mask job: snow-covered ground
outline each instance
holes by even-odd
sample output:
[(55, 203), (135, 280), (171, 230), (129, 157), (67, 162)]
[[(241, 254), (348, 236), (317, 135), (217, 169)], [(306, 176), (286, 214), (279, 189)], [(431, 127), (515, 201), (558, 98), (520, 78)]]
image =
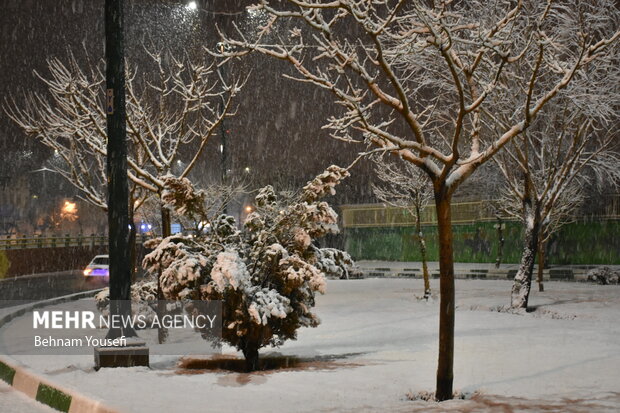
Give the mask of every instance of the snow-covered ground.
[[(301, 330), (297, 341), (289, 342), (279, 349), (263, 349), (261, 356), (279, 354), (299, 357), (301, 363), (288, 368), (248, 374), (221, 370), (184, 370), (178, 366), (178, 359), (170, 356), (151, 357), (151, 368), (105, 369), (93, 371), (93, 356), (15, 356), (20, 362), (48, 376), (50, 380), (107, 402), (110, 406), (129, 412), (295, 412), (375, 412), (400, 411), (441, 412), (448, 411), (471, 412), (500, 411), (593, 412), (620, 411), (620, 287), (575, 283), (548, 282), (544, 293), (533, 292), (531, 303), (537, 310), (526, 314), (499, 313), (496, 309), (509, 302), (510, 281), (458, 280), (457, 287), (455, 370), (455, 389), (473, 396), (469, 399), (439, 403), (409, 400), (408, 395), (433, 390), (437, 357), (438, 299), (428, 303), (417, 299), (422, 293), (422, 281), (409, 279), (367, 279), (350, 281), (328, 280), (326, 294), (317, 300), (317, 311), (323, 322), (318, 328)], [(435, 294), (439, 284), (434, 280), (432, 286)]]
[(48, 406), (29, 398), (24, 394), (7, 385), (4, 381), (0, 380), (0, 411), (3, 413), (57, 413), (58, 411), (53, 409)]

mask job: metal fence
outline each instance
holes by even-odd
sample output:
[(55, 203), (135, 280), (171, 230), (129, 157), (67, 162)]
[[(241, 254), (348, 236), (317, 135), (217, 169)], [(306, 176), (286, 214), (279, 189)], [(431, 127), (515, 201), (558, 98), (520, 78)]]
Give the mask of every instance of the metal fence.
[(46, 248), (92, 246), (90, 247), (107, 245), (108, 241), (107, 235), (71, 235), (67, 234), (60, 236), (53, 236), (37, 235), (32, 237), (24, 236), (20, 237), (8, 236), (0, 236), (0, 250), (36, 248)]
[[(0, 236), (0, 250), (40, 248), (78, 247), (83, 247), (108, 246), (108, 235), (94, 235), (96, 234), (86, 235), (82, 234), (76, 235), (64, 234), (66, 235), (45, 236), (47, 235), (23, 236), (19, 237), (11, 236)], [(137, 238), (142, 244), (153, 237), (145, 234), (138, 234)]]
[[(368, 204), (366, 205), (350, 205), (342, 206), (341, 210), (344, 228), (359, 227), (392, 226), (410, 226), (415, 224), (414, 216), (405, 208), (394, 207), (381, 204)], [(496, 220), (497, 218), (492, 207), (492, 201), (483, 201), (456, 203), (452, 204), (452, 222), (455, 224)], [(434, 205), (429, 205), (421, 211), (421, 223), (424, 225), (432, 225), (437, 223), (437, 217)]]
[[(381, 204), (367, 204), (363, 205), (345, 205), (340, 207), (343, 227), (350, 228), (396, 226), (410, 226), (415, 225), (414, 216), (405, 208), (394, 207)], [(452, 204), (452, 224), (469, 224), (477, 222), (496, 221), (497, 217), (496, 200), (483, 200), (471, 202), (457, 202)], [(602, 196), (594, 200), (585, 208), (576, 214), (575, 219), (586, 219), (590, 218), (603, 219), (620, 219), (620, 194)], [(421, 213), (421, 225), (436, 225), (437, 219), (435, 205), (428, 205)], [(506, 216), (500, 216), (504, 220), (514, 220), (514, 218)]]

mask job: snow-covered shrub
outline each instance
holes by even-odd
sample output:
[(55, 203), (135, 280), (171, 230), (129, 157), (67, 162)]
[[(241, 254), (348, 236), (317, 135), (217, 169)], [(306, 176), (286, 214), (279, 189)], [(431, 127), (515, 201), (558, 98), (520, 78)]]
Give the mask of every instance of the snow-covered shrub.
[[(283, 200), (270, 185), (262, 188), (255, 198), (256, 211), (250, 214), (243, 225), (239, 226), (231, 216), (221, 215), (210, 221), (211, 232), (196, 237), (172, 236), (162, 240), (151, 240), (147, 246), (154, 249), (142, 263), (152, 273), (161, 272), (161, 286), (166, 299), (223, 300), (223, 340), (243, 352), (249, 371), (258, 368), (258, 349), (269, 345), (278, 346), (290, 339), (295, 339), (299, 327), (316, 327), (320, 321), (311, 310), (315, 303), (315, 292), (325, 292), (325, 270), (338, 271), (337, 266), (351, 259), (348, 255), (325, 251), (312, 244), (314, 240), (327, 234), (337, 232), (337, 214), (327, 203), (319, 200), (323, 196), (334, 192), (334, 186), (349, 174), (345, 169), (333, 165), (305, 186), (299, 195)], [(182, 196), (174, 196), (176, 210), (182, 210)]]
[[(155, 317), (156, 313), (154, 308), (157, 301), (157, 284), (156, 280), (150, 279), (144, 279), (132, 284), (130, 293), (132, 304), (132, 314), (136, 316), (141, 315), (149, 323)], [(110, 301), (109, 296), (109, 288), (106, 288), (95, 295), (95, 299), (98, 310), (102, 312), (104, 316), (109, 315), (109, 305)]]
[(195, 189), (190, 180), (186, 178), (178, 178), (170, 174), (166, 174), (162, 179), (164, 184), (164, 188), (161, 195), (162, 202), (171, 209), (176, 211), (180, 215), (186, 215), (193, 219), (199, 216), (204, 212), (205, 198), (206, 194), (205, 191)]
[(589, 271), (587, 275), (587, 280), (593, 282), (603, 285), (614, 284), (618, 284), (620, 281), (620, 271), (614, 271), (610, 268), (606, 266), (602, 267), (595, 268)]
[(362, 272), (347, 252), (333, 248), (321, 248), (316, 252), (322, 256), (317, 262), (316, 266), (329, 278), (345, 279), (356, 278), (362, 278)]

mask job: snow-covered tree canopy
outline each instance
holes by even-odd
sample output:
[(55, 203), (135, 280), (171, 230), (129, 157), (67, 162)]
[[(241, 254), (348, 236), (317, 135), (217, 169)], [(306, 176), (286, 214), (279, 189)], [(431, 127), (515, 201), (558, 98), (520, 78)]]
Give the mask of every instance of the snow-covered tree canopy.
[(600, 95), (599, 110), (592, 112), (583, 109), (578, 102), (561, 96), (547, 106), (553, 110), (541, 114), (518, 140), (510, 143), (493, 159), (504, 176), (505, 187), (501, 201), (503, 211), (523, 221), (525, 231), (523, 252), (513, 291), (512, 306), (516, 308), (527, 308), (534, 261), (537, 253), (539, 264), (539, 288), (543, 288), (541, 268), (544, 255), (544, 246), (549, 237), (564, 224), (573, 220), (577, 209), (583, 202), (587, 191), (602, 181), (616, 186), (620, 181), (620, 159), (616, 123), (607, 121), (611, 116), (611, 111), (620, 97), (620, 83), (609, 85)]
[[(305, 326), (315, 327), (320, 323), (313, 311), (315, 292), (325, 293), (325, 275), (323, 270), (334, 267), (337, 258), (333, 251), (323, 251), (312, 244), (313, 240), (338, 230), (336, 212), (325, 202), (319, 199), (333, 192), (336, 185), (350, 174), (344, 169), (333, 165), (306, 185), (293, 199), (282, 200), (270, 185), (261, 189), (255, 199), (256, 210), (248, 216), (244, 225), (240, 227), (233, 217), (222, 215), (211, 221), (210, 232), (195, 237), (173, 236), (148, 242), (155, 250), (146, 256), (143, 265), (152, 273), (161, 272), (161, 285), (166, 299), (223, 300), (223, 339), (243, 351), (250, 368), (254, 368), (259, 348), (269, 345), (279, 345), (288, 339), (295, 339), (297, 328)], [(182, 203), (192, 204), (196, 198), (189, 186), (175, 185), (170, 188), (182, 190), (170, 198), (174, 200), (177, 210), (190, 209)]]
[[(136, 190), (148, 194), (161, 193), (165, 185), (164, 177), (174, 172), (181, 179), (186, 177), (199, 160), (210, 138), (226, 116), (232, 116), (231, 103), (242, 84), (235, 80), (225, 83), (217, 74), (212, 61), (192, 61), (188, 58), (178, 59), (170, 53), (158, 53), (147, 51), (156, 70), (148, 73), (130, 64), (127, 75), (126, 94), (128, 152), (128, 177)], [(53, 168), (80, 190), (85, 200), (106, 209), (106, 105), (104, 61), (96, 65), (88, 64), (88, 59), (80, 60), (71, 52), (66, 62), (58, 58), (48, 58), (49, 74), (34, 73), (47, 87), (47, 93), (34, 92), (25, 94), (23, 102), (13, 97), (5, 106), (5, 111), (26, 133), (52, 149), (61, 162), (54, 162)], [(192, 148), (182, 151), (183, 146)]]
[(365, 142), (389, 149), (426, 171), (434, 182), (436, 192), (442, 185), (450, 193), (478, 167), (514, 138), (526, 131), (552, 100), (562, 95), (578, 103), (585, 110), (612, 115), (608, 106), (597, 98), (609, 83), (618, 83), (618, 49), (620, 13), (612, 0), (554, 2), (533, 0), (453, 1), (337, 0), (328, 2), (316, 0), (262, 0), (249, 13), (264, 16), (265, 24), (254, 32), (221, 33), (230, 48), (224, 56), (242, 55), (254, 51), (290, 62), (299, 75), (297, 79), (331, 91), (344, 112), (330, 118), (326, 126), (335, 138), (351, 142)]
[[(617, 130), (617, 121), (606, 123), (600, 116), (603, 112), (587, 114), (573, 102), (560, 100), (552, 104), (554, 110), (541, 116), (521, 139), (508, 145), (494, 160), (505, 179), (505, 190), (502, 198), (503, 211), (525, 222), (523, 202), (527, 201), (538, 208), (536, 219), (553, 231), (563, 224), (573, 219), (577, 208), (583, 203), (588, 189), (606, 184), (617, 185), (620, 181), (620, 157)], [(602, 99), (613, 105), (611, 97), (620, 102), (620, 83), (613, 85), (609, 85)]]

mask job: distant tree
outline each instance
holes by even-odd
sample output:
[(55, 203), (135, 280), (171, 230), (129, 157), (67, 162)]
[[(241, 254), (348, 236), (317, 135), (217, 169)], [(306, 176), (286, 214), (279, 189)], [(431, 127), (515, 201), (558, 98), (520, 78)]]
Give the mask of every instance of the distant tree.
[(590, 110), (583, 107), (577, 98), (569, 101), (561, 99), (552, 104), (553, 110), (541, 115), (521, 138), (510, 143), (504, 151), (494, 158), (505, 179), (505, 190), (503, 194), (503, 210), (523, 223), (525, 230), (523, 252), (512, 290), (511, 307), (525, 309), (528, 303), (535, 259), (538, 254), (539, 290), (543, 290), (542, 276), (545, 246), (551, 235), (567, 223), (574, 221), (576, 212), (585, 200), (585, 190), (596, 186), (597, 181), (604, 180), (608, 183), (620, 182), (620, 156), (618, 152), (617, 123), (609, 121), (620, 98), (620, 71), (608, 72), (610, 79), (616, 79), (616, 83), (599, 92), (596, 110)]
[(455, 304), (451, 199), (457, 188), (507, 144), (523, 135), (555, 98), (586, 93), (594, 103), (602, 89), (609, 84), (605, 74), (617, 68), (620, 14), (613, 0), (550, 2), (527, 0), (460, 1), (347, 0), (261, 0), (247, 11), (263, 23), (254, 34), (244, 31), (220, 35), (231, 50), (218, 54), (230, 57), (256, 52), (288, 62), (297, 74), (285, 76), (331, 91), (343, 111), (332, 116), (325, 127), (333, 137), (351, 143), (376, 145), (421, 168), (431, 179), (438, 220), (438, 236), (440, 247), (440, 327), (436, 398), (440, 400), (452, 399)]
[(373, 192), (378, 199), (392, 206), (405, 209), (414, 219), (416, 238), (419, 243), (422, 265), (424, 284), (424, 299), (428, 300), (431, 295), (430, 280), (427, 262), (426, 243), (421, 226), (422, 213), (433, 197), (432, 189), (427, 175), (421, 169), (410, 163), (396, 163), (386, 160), (382, 157), (374, 156), (373, 161), (375, 165), (374, 169), (379, 182), (372, 184)]

